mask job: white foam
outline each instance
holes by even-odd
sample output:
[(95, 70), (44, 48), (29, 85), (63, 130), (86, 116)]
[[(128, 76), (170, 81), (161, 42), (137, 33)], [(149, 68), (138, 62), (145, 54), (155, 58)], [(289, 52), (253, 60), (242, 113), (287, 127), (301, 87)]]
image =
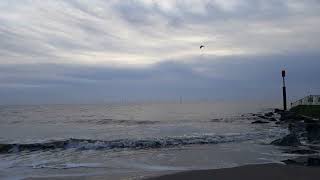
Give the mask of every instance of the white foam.
[(64, 169), (81, 168), (106, 168), (106, 167), (99, 163), (67, 163), (65, 164), (57, 164), (53, 165), (47, 164), (42, 164), (34, 165), (33, 168), (36, 169), (48, 168), (49, 169)]

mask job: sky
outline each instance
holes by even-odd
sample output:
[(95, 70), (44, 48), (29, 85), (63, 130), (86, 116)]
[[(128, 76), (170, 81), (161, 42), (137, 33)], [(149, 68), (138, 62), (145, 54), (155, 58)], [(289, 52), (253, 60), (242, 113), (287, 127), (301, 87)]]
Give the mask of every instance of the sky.
[[(100, 103), (112, 101), (138, 101), (177, 100), (181, 97), (188, 100), (208, 100), (219, 101), (252, 100), (281, 102), (281, 89), (282, 85), (281, 70), (286, 69), (289, 101), (293, 101), (308, 94), (320, 94), (320, 38), (319, 34), (320, 24), (320, 0), (140, 0), (0, 0), (0, 104), (77, 103)], [(200, 49), (200, 45), (206, 46)]]

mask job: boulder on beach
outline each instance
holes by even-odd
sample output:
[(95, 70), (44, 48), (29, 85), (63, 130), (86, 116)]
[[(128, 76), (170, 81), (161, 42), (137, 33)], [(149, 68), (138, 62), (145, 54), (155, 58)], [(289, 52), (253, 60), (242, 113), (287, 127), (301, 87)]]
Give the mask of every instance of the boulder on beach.
[(252, 124), (265, 124), (270, 123), (270, 122), (258, 120), (251, 123)]
[(272, 112), (267, 112), (269, 113), (265, 113), (264, 116), (269, 117), (273, 116), (275, 114)]
[[(299, 134), (300, 138), (302, 136), (300, 135), (306, 134), (306, 127), (305, 123), (301, 122), (297, 122), (293, 123), (289, 123), (288, 125), (288, 129), (291, 133), (298, 134)], [(304, 137), (306, 137), (305, 135)]]
[(217, 118), (219, 119), (211, 119), (210, 122), (220, 122), (224, 119), (221, 118)]
[(285, 151), (285, 153), (292, 154), (298, 154), (302, 155), (309, 154), (318, 154), (319, 152), (315, 150), (305, 149), (296, 149), (298, 150)]
[(291, 134), (288, 135), (280, 139), (274, 140), (276, 141), (271, 142), (272, 145), (283, 146), (300, 146), (301, 144), (300, 140), (299, 139), (296, 134), (291, 133)]
[(274, 123), (277, 125), (281, 125), (286, 123), (282, 121), (278, 121)]
[(296, 165), (307, 166), (316, 167), (320, 166), (320, 157), (318, 156), (309, 156), (305, 157), (301, 157), (293, 159), (289, 159), (284, 161), (281, 161), (288, 165)]
[(274, 118), (269, 118), (268, 120), (274, 122), (278, 120)]
[(316, 123), (310, 123), (312, 124), (307, 124), (306, 126), (307, 138), (309, 142), (319, 142), (320, 140), (320, 124)]
[(305, 118), (304, 123), (311, 124), (316, 124), (320, 123), (320, 121), (318, 120), (314, 120), (316, 119), (308, 118), (310, 119), (306, 119)]
[(308, 164), (307, 162), (308, 166), (320, 166), (320, 157), (309, 157), (308, 160)]
[(281, 121), (291, 122), (295, 122), (303, 120), (303, 118), (299, 115), (296, 114), (296, 113), (288, 111), (289, 112), (286, 112), (280, 113), (281, 117), (280, 118)]
[(5, 153), (9, 152), (9, 150), (13, 147), (11, 145), (5, 144), (0, 144), (0, 153)]
[(269, 119), (267, 117), (262, 115), (260, 115), (256, 116), (262, 119)]
[(276, 114), (280, 113), (284, 112), (284, 111), (277, 108), (275, 110), (274, 108), (274, 113), (278, 113)]

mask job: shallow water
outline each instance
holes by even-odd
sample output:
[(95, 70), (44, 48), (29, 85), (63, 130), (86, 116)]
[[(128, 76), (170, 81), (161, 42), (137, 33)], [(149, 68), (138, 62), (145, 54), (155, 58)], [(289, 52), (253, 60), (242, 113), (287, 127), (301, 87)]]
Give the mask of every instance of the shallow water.
[(251, 122), (256, 118), (247, 113), (263, 112), (271, 109), (266, 105), (261, 105), (246, 103), (186, 103), (182, 104), (170, 103), (136, 103), (134, 104), (81, 105), (4, 106), (0, 106), (0, 136), (1, 148), (0, 179), (51, 178), (89, 177), (93, 178), (102, 176), (111, 179), (123, 179), (147, 176), (182, 170), (230, 167), (251, 163), (279, 162), (284, 157), (277, 148), (265, 144), (287, 133), (285, 129), (272, 124), (262, 125), (252, 125)]

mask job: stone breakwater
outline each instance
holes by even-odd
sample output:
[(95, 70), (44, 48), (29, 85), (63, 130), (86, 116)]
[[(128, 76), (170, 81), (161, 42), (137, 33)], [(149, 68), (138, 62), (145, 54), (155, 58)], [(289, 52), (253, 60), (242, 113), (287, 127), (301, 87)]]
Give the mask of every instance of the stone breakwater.
[(320, 166), (320, 121), (317, 117), (313, 117), (307, 116), (309, 114), (301, 114), (295, 109), (288, 111), (282, 111), (278, 109), (274, 112), (280, 115), (279, 121), (276, 122), (276, 124), (286, 125), (290, 133), (284, 137), (271, 142), (272, 145), (288, 147), (288, 150), (284, 153), (295, 154), (299, 154), (308, 155), (301, 158), (302, 157), (295, 159), (291, 159), (284, 161), (287, 164), (292, 164), (308, 166)]

